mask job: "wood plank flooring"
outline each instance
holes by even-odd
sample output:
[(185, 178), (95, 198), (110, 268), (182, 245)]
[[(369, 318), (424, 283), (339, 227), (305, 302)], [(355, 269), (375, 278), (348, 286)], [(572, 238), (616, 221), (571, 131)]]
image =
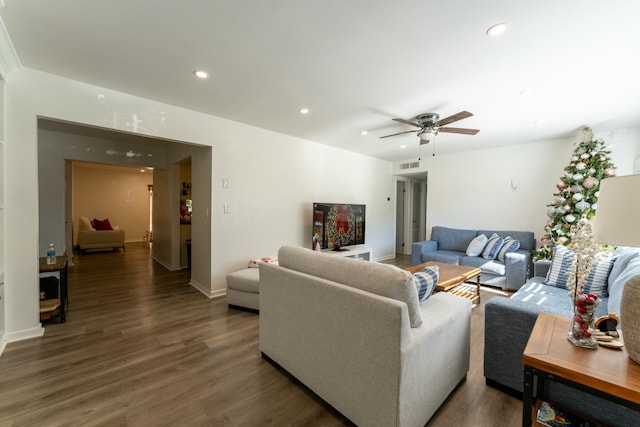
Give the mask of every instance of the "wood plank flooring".
[[(347, 420), (290, 377), (260, 357), (258, 346), (258, 314), (228, 309), (224, 298), (210, 300), (188, 285), (189, 271), (170, 272), (151, 260), (149, 250), (141, 244), (128, 244), (126, 251), (87, 254), (74, 258), (75, 265), (69, 269), (69, 306), (66, 323), (45, 322), (45, 337), (8, 344), (0, 360), (0, 427), (11, 426), (339, 426), (351, 425)], [(498, 294), (482, 289), (482, 303), (472, 311), (471, 367), (467, 380), (455, 390), (427, 425), (432, 426), (516, 426), (520, 424), (522, 402), (486, 385), (482, 373), (484, 303)], [(390, 263), (407, 266), (409, 257), (400, 257)]]

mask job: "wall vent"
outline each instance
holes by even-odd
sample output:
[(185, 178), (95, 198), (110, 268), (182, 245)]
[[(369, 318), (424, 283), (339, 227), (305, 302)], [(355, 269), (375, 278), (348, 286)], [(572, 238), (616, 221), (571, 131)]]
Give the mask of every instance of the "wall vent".
[(420, 166), (420, 162), (419, 161), (417, 162), (406, 163), (400, 164), (400, 170), (410, 169), (413, 168), (417, 168)]

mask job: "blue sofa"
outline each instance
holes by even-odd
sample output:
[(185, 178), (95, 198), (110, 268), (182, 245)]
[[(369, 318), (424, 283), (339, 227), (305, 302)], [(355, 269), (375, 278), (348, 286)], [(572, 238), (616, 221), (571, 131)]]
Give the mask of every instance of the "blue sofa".
[[(484, 375), (488, 384), (521, 397), (523, 389), (523, 371), (522, 356), (530, 335), (539, 313), (544, 312), (569, 318), (572, 318), (572, 306), (567, 290), (545, 284), (545, 280), (550, 263), (547, 259), (535, 262), (534, 271), (535, 276), (529, 279), (526, 284), (509, 298), (495, 297), (488, 301), (485, 306)], [(611, 403), (552, 381), (546, 381), (545, 386), (545, 394), (549, 400), (567, 408), (584, 414), (612, 426), (623, 426), (640, 425), (640, 413), (619, 405)], [(611, 313), (619, 314), (623, 288), (630, 278), (640, 274), (640, 250), (618, 246), (613, 255), (614, 261), (607, 279), (608, 297), (602, 297), (596, 312), (596, 318)], [(605, 349), (597, 351), (614, 351)]]
[[(430, 261), (475, 267), (479, 267), (482, 271), (480, 278), (482, 284), (510, 290), (517, 290), (525, 283), (531, 268), (531, 250), (535, 249), (536, 242), (533, 232), (521, 231), (471, 230), (450, 228), (441, 226), (433, 226), (431, 233), (430, 240), (412, 243), (412, 266)], [(482, 234), (489, 238), (494, 232), (502, 237), (510, 236), (520, 242), (520, 247), (517, 251), (505, 254), (505, 262), (485, 259), (481, 256), (467, 256), (466, 252), (471, 240)]]

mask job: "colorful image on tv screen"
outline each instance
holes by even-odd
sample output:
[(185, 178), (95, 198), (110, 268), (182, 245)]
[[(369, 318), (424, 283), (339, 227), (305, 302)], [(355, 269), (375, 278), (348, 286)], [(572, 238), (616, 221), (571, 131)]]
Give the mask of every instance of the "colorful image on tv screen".
[(364, 244), (365, 236), (365, 205), (351, 204), (325, 203), (313, 203), (313, 226), (312, 249), (316, 250), (321, 249), (338, 249), (345, 246)]

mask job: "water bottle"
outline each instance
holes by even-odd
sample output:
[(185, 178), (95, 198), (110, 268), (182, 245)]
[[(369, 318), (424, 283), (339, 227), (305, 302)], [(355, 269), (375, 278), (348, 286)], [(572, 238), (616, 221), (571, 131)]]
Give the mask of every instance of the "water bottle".
[(55, 248), (53, 244), (54, 243), (50, 243), (47, 252), (46, 261), (48, 265), (56, 264), (56, 255)]

